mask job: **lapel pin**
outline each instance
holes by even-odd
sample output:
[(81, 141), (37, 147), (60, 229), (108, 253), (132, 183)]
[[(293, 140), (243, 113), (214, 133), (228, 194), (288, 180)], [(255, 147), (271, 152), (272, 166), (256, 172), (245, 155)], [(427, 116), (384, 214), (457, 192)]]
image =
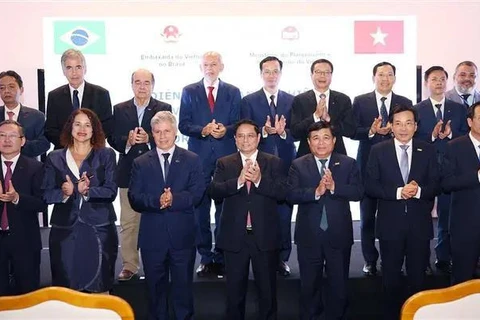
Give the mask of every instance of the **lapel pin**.
[(420, 151), (424, 151), (420, 148), (417, 148), (417, 151), (422, 152)]
[(334, 162), (334, 166), (336, 166), (340, 165), (340, 162), (336, 162), (335, 164)]
[(181, 162), (177, 159), (176, 158), (175, 163), (178, 163)]

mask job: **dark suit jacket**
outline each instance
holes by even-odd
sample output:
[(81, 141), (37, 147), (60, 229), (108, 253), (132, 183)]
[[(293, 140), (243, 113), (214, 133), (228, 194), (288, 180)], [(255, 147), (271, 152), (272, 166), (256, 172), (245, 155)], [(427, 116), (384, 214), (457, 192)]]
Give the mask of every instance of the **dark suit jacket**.
[[(43, 176), (43, 164), (33, 159), (21, 155), (14, 169), (11, 181), (15, 189), (19, 194), (19, 201), (17, 205), (11, 203), (6, 203), (10, 233), (9, 236), (17, 249), (24, 252), (39, 251), (42, 247), (38, 217), (38, 212), (46, 212), (47, 207), (42, 198), (42, 190), (41, 188)], [(4, 179), (3, 166), (0, 165), (0, 179), (3, 187), (4, 185)], [(3, 212), (5, 202), (0, 202), (0, 213)]]
[[(79, 171), (81, 173), (94, 174), (90, 181), (90, 187), (88, 195), (88, 200), (84, 200), (81, 209), (79, 206), (82, 195), (78, 192), (77, 185), (78, 180), (70, 170), (67, 164), (66, 149), (56, 150), (49, 153), (45, 165), (45, 175), (42, 188), (45, 190), (44, 197), (45, 201), (49, 204), (54, 204), (51, 220), (51, 226), (67, 228), (72, 227), (79, 218), (85, 223), (96, 226), (103, 226), (111, 224), (116, 220), (116, 215), (112, 203), (116, 197), (117, 193), (117, 186), (115, 177), (116, 165), (116, 159), (115, 152), (110, 148), (102, 148), (97, 150), (93, 150), (90, 154), (83, 162)], [(69, 175), (74, 185), (74, 192), (64, 204), (63, 202), (63, 193), (61, 189), (62, 184), (66, 181), (66, 175)]]
[[(452, 88), (452, 89), (446, 92), (445, 94), (446, 98), (453, 101), (461, 104), (464, 105), (463, 99), (462, 98), (457, 92), (455, 88)], [(480, 92), (476, 90), (474, 90), (473, 94), (474, 96), (474, 100), (473, 98), (474, 103), (480, 101)]]
[[(364, 189), (355, 160), (342, 154), (332, 153), (329, 164), (335, 184), (334, 195), (328, 190), (319, 200), (315, 200), (315, 191), (321, 179), (314, 155), (310, 154), (301, 157), (293, 161), (288, 177), (288, 183), (287, 200), (293, 204), (298, 204), (298, 208), (294, 238), (297, 245), (308, 247), (317, 246), (320, 240), (321, 233), (325, 233), (327, 240), (332, 247), (341, 248), (353, 245), (353, 236), (352, 219), (349, 201), (359, 201), (363, 197)], [(324, 205), (327, 213), (328, 228), (325, 232), (320, 229), (321, 216)]]
[[(290, 132), (291, 108), (293, 100), (293, 96), (283, 91), (278, 91), (276, 111), (279, 118), (283, 115), (286, 120), (286, 139), (282, 139), (279, 135), (269, 135), (265, 138), (261, 137), (260, 143), (257, 149), (271, 154), (275, 154), (275, 148), (277, 149), (278, 155), (284, 162), (287, 171), (296, 154), (296, 148), (294, 144), (294, 139)], [(264, 127), (266, 121), (267, 115), (270, 116), (269, 100), (267, 100), (263, 88), (258, 91), (246, 96), (242, 99), (240, 113), (240, 119), (250, 119), (256, 123), (260, 128)]]
[(442, 180), (442, 187), (445, 192), (451, 192), (451, 198), (450, 231), (452, 242), (463, 243), (470, 245), (471, 240), (476, 237), (480, 229), (480, 217), (477, 210), (480, 206), (480, 183), (478, 177), (478, 172), (480, 165), (474, 145), (467, 134), (449, 142), (447, 145), (444, 163), (444, 170)]
[(114, 106), (113, 123), (115, 124), (112, 135), (108, 137), (108, 142), (119, 154), (119, 159), (117, 169), (117, 183), (120, 188), (127, 188), (129, 184), (132, 165), (135, 158), (147, 152), (151, 149), (155, 149), (155, 143), (152, 135), (150, 122), (152, 117), (159, 111), (172, 111), (171, 105), (157, 100), (152, 97), (144, 112), (141, 127), (149, 134), (149, 143), (150, 147), (146, 144), (137, 144), (131, 147), (126, 155), (125, 149), (128, 137), (130, 131), (139, 126), (138, 119), (137, 110), (133, 99), (120, 103)]
[[(234, 140), (234, 125), (239, 119), (239, 113), (241, 97), (239, 89), (233, 85), (220, 81), (213, 113), (210, 110), (204, 85), (202, 79), (200, 82), (194, 83), (187, 86), (183, 89), (181, 99), (179, 121), (179, 129), (181, 133), (189, 137), (188, 144), (188, 149), (198, 154), (202, 160), (209, 159), (217, 159), (223, 156), (236, 152), (236, 148)], [(214, 118), (217, 123), (222, 123), (227, 129), (226, 135), (220, 139), (216, 139), (211, 136), (202, 137), (201, 133), (204, 126), (211, 122)]]
[[(63, 148), (60, 144), (60, 135), (65, 123), (73, 110), (72, 101), (70, 93), (69, 84), (57, 88), (49, 92), (47, 102), (47, 111), (45, 127), (45, 134), (48, 140), (54, 144), (55, 149)], [(95, 112), (101, 121), (106, 138), (111, 134), (113, 126), (112, 119), (112, 107), (109, 92), (105, 89), (99, 86), (85, 82), (85, 86), (81, 106), (81, 108), (88, 108)]]
[(396, 200), (397, 189), (404, 186), (404, 184), (395, 150), (394, 139), (389, 140), (379, 143), (372, 147), (366, 169), (366, 180), (365, 184), (366, 192), (369, 196), (378, 199), (378, 205), (376, 231), (377, 238), (381, 240), (401, 240), (407, 235), (422, 240), (433, 239), (433, 232), (431, 212), (433, 208), (435, 196), (440, 193), (438, 168), (435, 149), (431, 144), (413, 138), (412, 151), (412, 157), (408, 181), (415, 180), (421, 188), (420, 199), (413, 198), (406, 200)]
[[(195, 226), (194, 207), (199, 203), (206, 188), (201, 161), (197, 155), (180, 147), (176, 146), (172, 157), (166, 184), (156, 148), (135, 159), (133, 163), (132, 172), (128, 194), (131, 206), (136, 211), (141, 213), (141, 218), (139, 236), (139, 247), (144, 250), (157, 250), (167, 247), (167, 241), (175, 250), (193, 248), (195, 241)], [(170, 187), (173, 199), (172, 206), (165, 209), (160, 209), (160, 197), (166, 187)]]
[(209, 188), (209, 195), (216, 200), (224, 200), (223, 204), (219, 229), (216, 246), (227, 251), (238, 252), (244, 245), (246, 234), (247, 213), (250, 212), (255, 241), (260, 251), (270, 251), (278, 248), (279, 242), (277, 201), (285, 200), (285, 172), (281, 158), (259, 151), (256, 160), (261, 171), (261, 178), (258, 188), (252, 183), (248, 194), (246, 182), (242, 188), (238, 189), (238, 178), (243, 168), (240, 152), (222, 158), (217, 161), (215, 173)]
[[(26, 142), (21, 151), (22, 154), (29, 157), (36, 157), (45, 153), (50, 147), (50, 142), (46, 138), (44, 134), (45, 116), (43, 113), (38, 110), (21, 105), (17, 121), (22, 125), (25, 134)], [(5, 106), (0, 106), (0, 122), (5, 120)]]
[[(380, 142), (391, 139), (391, 135), (382, 135), (376, 134), (370, 140), (368, 137), (368, 133), (375, 118), (379, 118), (379, 113), (375, 93), (375, 91), (355, 97), (353, 103), (353, 111), (357, 124), (356, 132), (352, 139), (359, 140), (359, 144), (357, 152), (357, 159), (363, 179), (365, 177), (365, 171), (371, 147)], [(405, 97), (396, 94), (392, 92), (392, 95), (389, 113), (390, 115), (394, 106), (399, 105), (412, 106), (412, 101)]]
[[(437, 139), (432, 142), (432, 132), (437, 122), (433, 106), (430, 99), (425, 99), (415, 106), (418, 114), (418, 125), (416, 133), (416, 137), (429, 143), (433, 143), (439, 155), (441, 160), (445, 151), (447, 142), (451, 139), (446, 138), (444, 139)], [(443, 119), (444, 124), (451, 120), (452, 139), (465, 135), (468, 131), (468, 126), (466, 120), (467, 116), (465, 107), (461, 104), (445, 99)]]
[[(328, 108), (328, 112), (331, 119), (331, 123), (334, 127), (334, 134), (336, 137), (336, 142), (334, 152), (346, 154), (346, 150), (344, 144), (342, 136), (351, 137), (355, 134), (356, 125), (352, 110), (351, 100), (348, 96), (340, 92), (330, 90)], [(293, 137), (297, 140), (301, 140), (297, 154), (297, 158), (310, 153), (309, 147), (307, 142), (308, 130), (309, 126), (314, 123), (313, 113), (315, 112), (317, 103), (314, 90), (310, 90), (296, 96), (293, 101), (292, 108), (292, 118), (290, 127)]]

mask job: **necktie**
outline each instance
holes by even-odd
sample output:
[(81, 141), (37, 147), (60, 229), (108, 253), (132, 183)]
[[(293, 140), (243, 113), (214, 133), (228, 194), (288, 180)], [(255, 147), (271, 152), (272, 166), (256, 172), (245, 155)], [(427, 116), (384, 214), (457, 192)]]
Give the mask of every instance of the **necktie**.
[[(252, 227), (250, 212), (247, 212), (247, 216), (246, 229), (251, 231)], [(247, 180), (246, 183), (247, 187), (247, 191), (249, 194), (251, 187), (251, 181)], [(250, 159), (246, 159), (245, 161), (246, 165), (250, 165), (252, 164), (252, 160)]]
[(72, 102), (73, 110), (79, 109), (80, 105), (78, 96), (78, 92), (79, 94), (78, 90), (74, 90), (73, 93), (73, 98)]
[(8, 111), (7, 114), (9, 119), (7, 120), (14, 120), (14, 118), (13, 118), (15, 114), (14, 112), (10, 111)]
[[(322, 212), (320, 224), (320, 228), (324, 231), (326, 231), (328, 227), (328, 225), (326, 209), (325, 204), (322, 209)], [(320, 173), (320, 177), (323, 178), (325, 169), (326, 169), (326, 165), (327, 159), (320, 159), (321, 164)]]
[(404, 183), (407, 184), (409, 174), (408, 157), (407, 151), (409, 147), (408, 145), (400, 145), (400, 147), (402, 150), (402, 152), (400, 162), (400, 168)]
[(165, 183), (166, 183), (169, 171), (169, 163), (168, 159), (170, 155), (169, 153), (163, 153), (164, 161), (164, 179)]
[(272, 95), (270, 97), (270, 105), (269, 103), (270, 111), (270, 118), (272, 126), (273, 127), (275, 126), (275, 122), (276, 110), (275, 102), (274, 101), (275, 97), (276, 96)]
[[(4, 193), (8, 191), (9, 184), (12, 177), (12, 173), (11, 166), (14, 163), (11, 161), (4, 161), (4, 162), (7, 167), (7, 169), (4, 180), (4, 187), (3, 191)], [(1, 229), (3, 230), (7, 230), (8, 228), (8, 221), (7, 208), (7, 204), (5, 201), (4, 205), (1, 218)]]
[(471, 94), (463, 94), (461, 95), (463, 102), (464, 105), (466, 105), (464, 106), (468, 108), (470, 106), (468, 102), (468, 98), (469, 98)]
[(382, 118), (382, 122), (381, 126), (384, 127), (386, 127), (388, 122), (388, 115), (386, 107), (385, 101), (387, 98), (385, 97), (383, 97), (379, 100), (381, 100), (380, 114)]
[(213, 113), (214, 107), (215, 102), (213, 94), (214, 87), (212, 86), (208, 86), (208, 90), (209, 90), (207, 98), (208, 98), (208, 102), (210, 107), (211, 112)]
[(436, 118), (437, 122), (443, 119), (442, 113), (441, 110), (441, 106), (443, 105), (439, 104), (435, 104), (435, 106), (437, 109), (436, 114)]

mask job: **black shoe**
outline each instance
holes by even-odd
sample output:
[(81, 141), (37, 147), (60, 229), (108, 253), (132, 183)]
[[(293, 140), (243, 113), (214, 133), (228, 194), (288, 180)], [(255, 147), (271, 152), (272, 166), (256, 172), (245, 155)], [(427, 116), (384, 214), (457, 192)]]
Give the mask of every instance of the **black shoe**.
[(431, 276), (433, 275), (433, 271), (431, 266), (429, 262), (425, 270), (425, 275), (427, 276)]
[(452, 270), (452, 265), (450, 261), (445, 261), (437, 260), (436, 259), (435, 264), (436, 269), (445, 274), (451, 274)]
[(214, 267), (213, 271), (216, 275), (218, 279), (223, 279), (225, 275), (225, 265), (220, 263), (213, 263)]
[(367, 264), (366, 262), (363, 268), (363, 271), (364, 275), (369, 276), (374, 276), (377, 274), (377, 270), (376, 263), (371, 263), (367, 262)]
[(204, 277), (209, 276), (214, 274), (214, 270), (215, 268), (213, 263), (209, 263), (207, 264), (200, 264), (196, 270), (196, 273), (198, 277)]
[(284, 277), (286, 277), (290, 276), (291, 272), (290, 268), (286, 262), (282, 261), (281, 261), (278, 266), (277, 270), (280, 275)]

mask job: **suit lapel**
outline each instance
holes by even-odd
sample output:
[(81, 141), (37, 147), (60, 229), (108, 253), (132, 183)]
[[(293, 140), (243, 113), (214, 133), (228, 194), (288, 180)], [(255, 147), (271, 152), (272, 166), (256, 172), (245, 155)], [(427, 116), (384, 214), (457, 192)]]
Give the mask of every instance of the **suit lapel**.
[(390, 143), (390, 147), (386, 150), (385, 159), (386, 163), (394, 163), (396, 164), (395, 169), (396, 167), (396, 176), (397, 176), (396, 180), (400, 181), (403, 186), (403, 182), (404, 184), (403, 178), (400, 167), (400, 165), (399, 161), (397, 157), (396, 150), (395, 139), (391, 139)]
[(151, 99), (150, 97), (150, 101), (148, 105), (145, 109), (142, 120), (141, 126), (144, 128), (149, 128), (150, 126), (150, 121), (154, 114), (154, 108), (155, 102), (152, 97)]
[(165, 185), (164, 180), (165, 182), (162, 169), (160, 162), (159, 156), (156, 148), (155, 148), (151, 150), (150, 150), (148, 154), (152, 171), (151, 173), (156, 182), (157, 180), (162, 190)]
[(371, 108), (372, 115), (374, 115), (374, 118), (378, 118), (380, 114), (379, 113), (378, 105), (376, 100), (375, 91), (372, 91), (367, 97), (367, 104), (365, 104)]
[[(61, 109), (64, 110), (69, 111), (66, 113), (70, 114), (71, 110), (73, 110), (72, 99), (70, 93), (69, 85), (68, 84), (64, 86), (63, 90), (63, 94), (62, 101), (63, 99), (62, 106), (63, 104), (65, 106), (66, 107)], [(82, 108), (83, 106), (83, 101), (85, 100), (83, 96), (82, 101)], [(85, 97), (85, 93), (84, 91), (84, 95)], [(67, 107), (68, 105), (68, 109)]]
[[(169, 168), (169, 172), (166, 185), (171, 186), (175, 180), (174, 177), (176, 176), (175, 172), (176, 173), (182, 172), (181, 171), (183, 160), (183, 151), (176, 146), (173, 153)], [(162, 178), (163, 176), (163, 171), (162, 173)]]
[(133, 123), (135, 123), (135, 126), (138, 126), (138, 119), (137, 110), (133, 99), (132, 99), (126, 110), (126, 114), (128, 119)]
[(0, 106), (0, 121), (4, 121), (5, 119), (5, 106)]
[(452, 120), (452, 106), (448, 99), (445, 98), (444, 107), (444, 112), (443, 117), (445, 125), (449, 120)]
[(92, 104), (93, 88), (89, 83), (85, 82), (84, 91), (83, 93), (81, 107), (83, 108), (87, 108), (92, 109)]
[[(197, 83), (197, 85), (196, 89), (199, 100), (199, 105), (203, 107), (205, 109), (203, 110), (208, 110), (208, 113), (210, 113), (210, 109), (206, 92), (206, 89), (203, 83), (203, 78), (201, 81)], [(218, 96), (218, 92), (217, 95), (217, 100), (215, 101), (215, 105), (217, 105)], [(218, 90), (219, 92), (220, 90), (220, 85)], [(200, 110), (198, 110), (198, 112), (203, 112)]]
[(321, 178), (320, 179), (320, 175), (318, 167), (316, 163), (316, 160), (313, 154), (309, 154), (308, 156), (306, 166), (307, 164), (307, 172), (311, 173), (311, 178), (313, 182), (313, 183), (318, 184)]
[(417, 172), (421, 172), (424, 168), (422, 166), (427, 165), (418, 159), (420, 159), (422, 155), (423, 149), (418, 147), (415, 139), (413, 139), (412, 142), (412, 157), (410, 167), (409, 175), (407, 183), (414, 179), (416, 177), (421, 176), (417, 174)]

